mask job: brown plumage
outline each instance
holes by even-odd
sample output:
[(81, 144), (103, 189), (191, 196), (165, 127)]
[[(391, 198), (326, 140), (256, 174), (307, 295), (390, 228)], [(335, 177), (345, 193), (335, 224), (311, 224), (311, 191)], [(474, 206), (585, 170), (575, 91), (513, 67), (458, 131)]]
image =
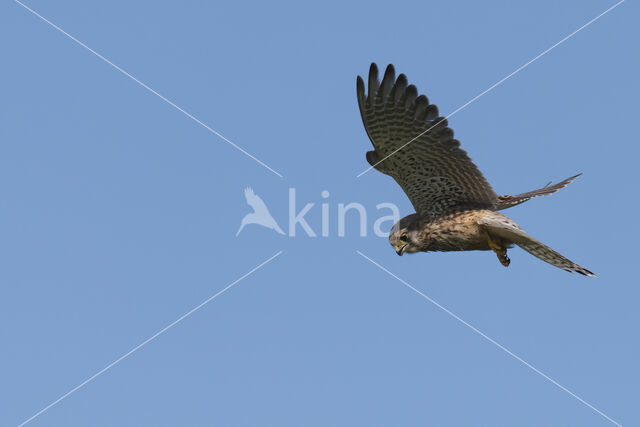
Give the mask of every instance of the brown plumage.
[(563, 188), (579, 175), (568, 178), (556, 184), (518, 195), (497, 195), (477, 167), (461, 148), (445, 118), (438, 116), (438, 109), (423, 95), (418, 96), (416, 87), (408, 84), (406, 76), (401, 73), (396, 80), (393, 65), (388, 66), (380, 83), (376, 64), (372, 64), (369, 74), (367, 95), (362, 77), (357, 77), (357, 99), (365, 128), (375, 150), (367, 152), (366, 158), (373, 168), (394, 178), (408, 196), (417, 212), (401, 219), (393, 226), (388, 239), (399, 255), (409, 252), (480, 250), (494, 250), (502, 264), (508, 266), (507, 248), (515, 244), (537, 257), (564, 270), (590, 276), (594, 274), (529, 236), (514, 222), (496, 211), (514, 206), (536, 197), (552, 194)]

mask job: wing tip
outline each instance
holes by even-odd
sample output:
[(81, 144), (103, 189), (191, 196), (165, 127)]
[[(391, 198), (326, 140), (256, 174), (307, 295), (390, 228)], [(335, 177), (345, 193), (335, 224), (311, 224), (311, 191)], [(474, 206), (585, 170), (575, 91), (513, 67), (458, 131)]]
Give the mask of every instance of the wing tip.
[(384, 77), (391, 76), (394, 78), (391, 80), (395, 80), (395, 68), (393, 64), (389, 63), (386, 68), (385, 71)]
[(574, 181), (574, 180), (584, 174), (581, 172), (579, 173), (577, 173), (577, 174), (565, 179), (559, 183), (564, 183), (568, 184)]
[[(368, 84), (369, 85), (368, 92), (368, 96), (374, 95), (382, 85), (391, 87), (392, 83), (396, 81), (395, 74), (395, 68), (393, 64), (388, 64), (383, 75), (382, 83), (380, 83), (379, 78), (379, 70), (378, 65), (374, 62), (372, 62), (369, 67)], [(360, 76), (358, 76), (357, 85), (359, 84)], [(403, 75), (403, 76), (406, 81), (406, 76)], [(363, 85), (364, 88), (364, 81), (362, 81)]]
[(369, 72), (369, 76), (375, 76), (377, 79), (379, 72), (378, 67), (376, 63), (374, 62), (373, 61), (370, 65)]
[(358, 100), (360, 103), (363, 99), (364, 101), (365, 93), (365, 86), (363, 78), (359, 75), (358, 74), (356, 81), (356, 89)]
[(580, 274), (587, 277), (598, 277), (597, 275), (589, 270), (585, 269), (587, 268), (580, 267), (580, 269), (576, 269), (575, 271)]
[(369, 71), (367, 86), (367, 98), (372, 99), (370, 98), (374, 97), (378, 90), (380, 85), (379, 78), (379, 73), (377, 65), (375, 62), (372, 62), (370, 66)]
[(565, 266), (561, 267), (563, 270), (573, 274), (573, 273), (577, 273), (583, 276), (588, 277), (598, 277), (596, 274), (589, 270), (577, 264), (573, 263), (573, 265), (571, 266)]

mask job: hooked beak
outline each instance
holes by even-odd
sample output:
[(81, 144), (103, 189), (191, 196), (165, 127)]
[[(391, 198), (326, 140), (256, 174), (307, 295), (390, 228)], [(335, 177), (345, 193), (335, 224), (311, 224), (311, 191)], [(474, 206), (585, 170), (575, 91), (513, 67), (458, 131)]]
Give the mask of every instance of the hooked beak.
[(408, 244), (406, 244), (401, 246), (395, 245), (394, 248), (395, 248), (396, 252), (399, 256), (402, 256), (405, 249), (407, 245)]

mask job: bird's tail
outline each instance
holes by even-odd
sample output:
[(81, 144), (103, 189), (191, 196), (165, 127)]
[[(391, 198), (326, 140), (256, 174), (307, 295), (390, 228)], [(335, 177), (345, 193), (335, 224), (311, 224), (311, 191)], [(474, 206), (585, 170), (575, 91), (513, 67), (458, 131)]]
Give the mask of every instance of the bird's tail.
[(515, 244), (540, 259), (557, 267), (569, 272), (576, 272), (585, 276), (595, 277), (596, 275), (592, 272), (573, 262), (544, 244), (530, 237), (527, 241), (516, 241)]
[(531, 199), (531, 198), (548, 195), (555, 193), (565, 187), (582, 174), (578, 174), (553, 185), (549, 183), (545, 186), (539, 189), (516, 195), (505, 195), (499, 196), (495, 210), (500, 210), (512, 207), (527, 201)]

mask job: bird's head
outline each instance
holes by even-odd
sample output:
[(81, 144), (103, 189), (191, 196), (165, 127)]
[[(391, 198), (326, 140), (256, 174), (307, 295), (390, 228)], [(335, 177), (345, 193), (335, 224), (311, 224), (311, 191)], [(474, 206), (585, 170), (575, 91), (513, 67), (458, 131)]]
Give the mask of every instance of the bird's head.
[(417, 214), (413, 214), (399, 220), (392, 228), (389, 235), (389, 241), (398, 255), (402, 255), (404, 253), (413, 253), (421, 251), (422, 243), (422, 237), (420, 231), (420, 219)]

